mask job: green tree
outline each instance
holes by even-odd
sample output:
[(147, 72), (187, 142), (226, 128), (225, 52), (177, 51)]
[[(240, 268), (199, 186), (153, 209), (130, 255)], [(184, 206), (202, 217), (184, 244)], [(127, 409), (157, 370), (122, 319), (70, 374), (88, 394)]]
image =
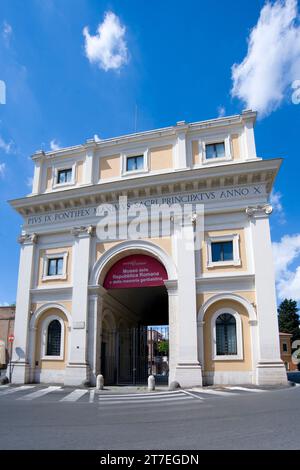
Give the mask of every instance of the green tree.
[(292, 340), (293, 341), (296, 339), (300, 338), (300, 331), (299, 327), (300, 325), (300, 321), (298, 313), (297, 302), (291, 299), (284, 299), (281, 303), (278, 308), (278, 314), (279, 328), (280, 332), (289, 333), (293, 335)]
[(158, 344), (158, 350), (161, 354), (166, 355), (168, 355), (169, 349), (169, 341), (167, 340), (161, 340)]

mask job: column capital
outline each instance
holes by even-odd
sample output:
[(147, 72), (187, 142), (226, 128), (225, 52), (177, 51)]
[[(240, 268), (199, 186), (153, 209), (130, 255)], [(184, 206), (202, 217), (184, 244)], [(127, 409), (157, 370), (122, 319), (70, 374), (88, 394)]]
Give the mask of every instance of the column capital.
[(271, 204), (263, 204), (265, 205), (248, 206), (245, 211), (249, 218), (253, 218), (264, 217), (265, 215), (269, 215), (272, 213), (273, 209)]
[(178, 295), (178, 284), (177, 280), (168, 280), (164, 281), (165, 286), (168, 292), (168, 295)]
[(34, 244), (37, 242), (38, 236), (36, 233), (30, 233), (22, 232), (18, 238), (18, 242), (23, 245), (27, 245)]
[(89, 292), (89, 294), (96, 294), (101, 296), (105, 296), (108, 292), (107, 291), (103, 286), (99, 285), (90, 285), (88, 286)]
[(88, 236), (93, 236), (95, 232), (95, 226), (89, 225), (91, 226), (85, 226), (73, 227), (71, 230), (71, 235), (73, 235), (75, 237), (80, 238)]
[(193, 213), (184, 214), (180, 213), (181, 214), (175, 214), (170, 216), (170, 220), (178, 227), (187, 227), (191, 226), (195, 227), (197, 222), (197, 219), (199, 219), (199, 213), (195, 212), (191, 212)]

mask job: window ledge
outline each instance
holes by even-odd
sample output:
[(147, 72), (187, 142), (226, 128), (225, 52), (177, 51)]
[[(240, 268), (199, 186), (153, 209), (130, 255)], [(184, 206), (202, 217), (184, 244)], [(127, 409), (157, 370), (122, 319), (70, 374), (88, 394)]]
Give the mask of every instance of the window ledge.
[(213, 357), (213, 361), (239, 361), (243, 360), (243, 356), (239, 355), (227, 355), (221, 356), (215, 356)]
[(40, 358), (42, 359), (40, 360), (47, 361), (62, 361), (64, 360), (63, 356), (44, 356)]
[(70, 182), (64, 183), (56, 183), (52, 185), (52, 189), (59, 189), (61, 188), (75, 186), (76, 184), (75, 180)]
[(54, 275), (52, 276), (44, 276), (42, 277), (42, 281), (57, 280), (66, 280), (67, 278), (67, 276), (65, 275)]
[(126, 177), (132, 175), (144, 174), (149, 173), (149, 170), (147, 169), (143, 169), (139, 170), (125, 171), (122, 173), (122, 177)]
[(201, 164), (206, 165), (210, 163), (225, 162), (231, 161), (234, 159), (230, 156), (226, 156), (227, 157), (220, 157), (207, 159), (204, 157)]
[(212, 262), (207, 264), (207, 268), (224, 267), (230, 266), (234, 266), (236, 267), (241, 266), (241, 261), (239, 258), (238, 260), (224, 261), (216, 262)]

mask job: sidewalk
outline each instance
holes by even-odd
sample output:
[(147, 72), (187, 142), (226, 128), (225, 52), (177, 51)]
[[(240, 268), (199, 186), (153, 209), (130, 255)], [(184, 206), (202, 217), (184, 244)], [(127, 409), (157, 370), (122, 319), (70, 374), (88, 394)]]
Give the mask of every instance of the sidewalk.
[[(168, 385), (157, 384), (154, 391), (148, 391), (147, 385), (141, 385), (133, 386), (134, 385), (115, 386), (105, 385), (103, 390), (99, 390), (92, 386), (88, 387), (82, 385), (72, 386), (68, 385), (66, 386), (60, 383), (35, 383), (26, 385), (34, 385), (36, 389), (43, 389), (46, 387), (50, 387), (57, 386), (65, 390), (73, 390), (78, 389), (94, 391), (96, 394), (103, 395), (128, 395), (151, 394), (166, 392), (172, 393), (174, 390), (170, 391)], [(237, 389), (239, 388), (257, 391), (262, 390), (269, 391), (290, 388), (295, 385), (299, 386), (300, 380), (300, 371), (295, 380), (293, 374), (293, 383), (291, 380), (287, 385), (265, 386), (259, 386), (252, 384), (217, 385), (180, 388), (179, 388), (174, 391), (197, 389), (198, 392), (201, 389), (205, 390), (226, 391)], [(0, 387), (0, 389), (3, 387), (18, 387), (22, 385), (8, 384)]]

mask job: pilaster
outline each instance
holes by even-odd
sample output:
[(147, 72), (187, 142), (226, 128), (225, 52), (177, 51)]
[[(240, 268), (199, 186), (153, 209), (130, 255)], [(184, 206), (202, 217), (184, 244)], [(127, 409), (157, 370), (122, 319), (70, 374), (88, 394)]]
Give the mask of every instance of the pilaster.
[(188, 167), (187, 162), (187, 155), (186, 134), (188, 129), (188, 125), (186, 125), (185, 121), (181, 121), (177, 123), (176, 128), (177, 139), (176, 150), (176, 163), (175, 168), (180, 170), (185, 169)]
[(177, 361), (175, 374), (175, 378), (180, 384), (183, 387), (198, 385), (202, 385), (202, 373), (198, 358), (197, 329), (197, 316), (195, 266), (195, 252), (193, 244), (194, 232), (193, 219), (185, 221), (178, 229), (175, 235), (176, 239), (177, 266), (178, 276), (178, 306), (177, 329), (178, 338), (177, 343)]
[(69, 361), (66, 368), (65, 385), (79, 385), (83, 382), (90, 379), (89, 374), (89, 369), (87, 361), (87, 336), (88, 314), (88, 286), (91, 236), (93, 235), (95, 229), (91, 226), (74, 227), (71, 232), (75, 239), (74, 243), (73, 256), (74, 261), (73, 268), (73, 287), (72, 314), (73, 326), (70, 335)]
[(35, 248), (35, 244), (37, 241), (37, 236), (34, 232), (30, 234), (23, 232), (20, 236), (18, 240), (21, 245), (17, 294), (14, 333), (15, 338), (13, 344), (12, 367), (12, 383), (27, 383), (30, 379), (29, 375), (30, 369), (28, 358), (29, 328), (30, 314), (30, 291), (32, 283)]
[(90, 380), (92, 385), (96, 385), (96, 378), (100, 371), (101, 347), (102, 320), (103, 304), (104, 296), (106, 291), (102, 286), (93, 286), (89, 288), (89, 298), (88, 321), (88, 362), (90, 369)]
[(244, 144), (245, 158), (246, 160), (250, 160), (256, 158), (257, 158), (255, 141), (254, 132), (254, 128), (253, 128), (256, 116), (257, 115), (250, 110), (247, 110), (242, 113), (242, 119), (244, 126), (244, 140), (245, 146)]
[(287, 383), (287, 377), (284, 365), (280, 357), (279, 336), (275, 284), (274, 264), (270, 234), (269, 215), (272, 211), (272, 207), (268, 204), (264, 204), (266, 205), (247, 207), (246, 212), (249, 218), (250, 228), (252, 240), (252, 250), (255, 276), (256, 296), (256, 305), (258, 325), (257, 344), (257, 354), (256, 375), (255, 380), (258, 385), (262, 385), (283, 384)]

